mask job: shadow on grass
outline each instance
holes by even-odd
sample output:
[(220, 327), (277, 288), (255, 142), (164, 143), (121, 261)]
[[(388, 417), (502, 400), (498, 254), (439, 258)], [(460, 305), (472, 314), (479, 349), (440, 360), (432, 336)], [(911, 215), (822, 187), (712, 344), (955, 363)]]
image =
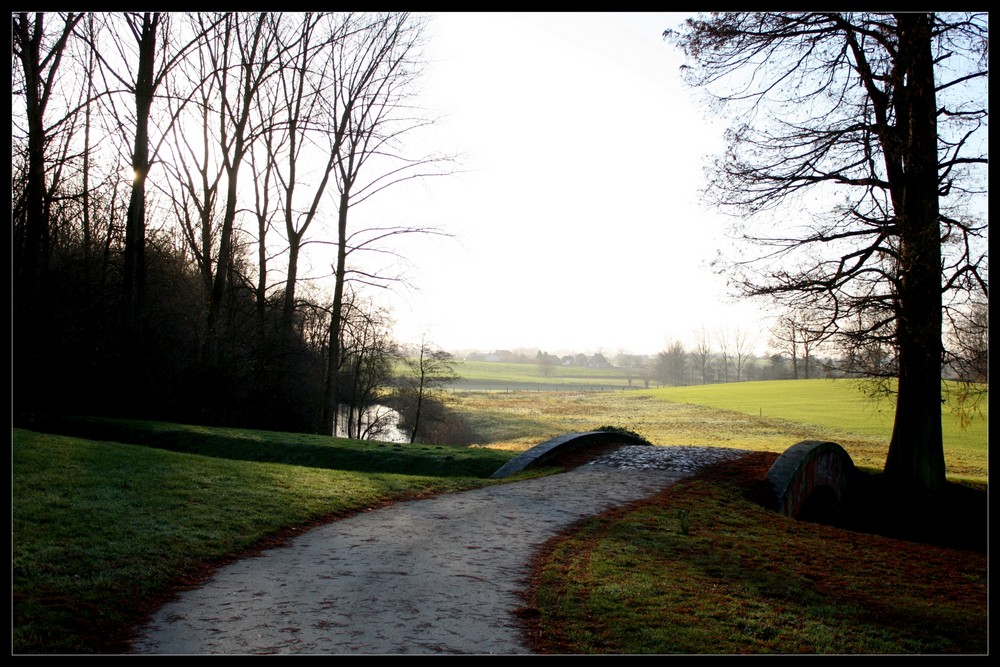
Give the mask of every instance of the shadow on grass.
[[(844, 502), (837, 504), (829, 497), (825, 503), (817, 503), (810, 512), (808, 507), (804, 509), (802, 520), (864, 533), (945, 547), (986, 553), (988, 544), (988, 493), (986, 488), (947, 481), (939, 492), (930, 498), (918, 498), (900, 493), (888, 484), (881, 472), (859, 471), (845, 492)], [(749, 498), (766, 507), (773, 507), (773, 493), (766, 479), (758, 479), (747, 493)]]
[(986, 490), (949, 482), (931, 499), (915, 499), (902, 496), (889, 487), (881, 474), (862, 473), (851, 487), (851, 493), (840, 518), (834, 525), (851, 530), (946, 547), (986, 553), (988, 538), (988, 495)]
[(101, 441), (118, 442), (216, 458), (371, 473), (405, 474), (418, 476), (487, 478), (512, 456), (509, 452), (453, 446), (384, 443), (375, 441), (354, 441), (313, 435), (231, 431), (159, 423), (76, 417), (46, 416), (18, 426), (37, 431)]

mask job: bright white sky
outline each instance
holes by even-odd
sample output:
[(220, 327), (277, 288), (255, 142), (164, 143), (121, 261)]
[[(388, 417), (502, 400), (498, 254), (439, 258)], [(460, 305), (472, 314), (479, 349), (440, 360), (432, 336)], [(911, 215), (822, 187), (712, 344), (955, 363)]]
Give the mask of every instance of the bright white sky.
[[(424, 332), (436, 344), (448, 350), (538, 348), (551, 353), (657, 353), (676, 337), (690, 346), (695, 329), (762, 330), (755, 307), (728, 302), (723, 280), (706, 266), (723, 242), (724, 217), (698, 204), (706, 157), (721, 150), (722, 125), (706, 122), (697, 101), (699, 92), (682, 85), (677, 70), (683, 58), (660, 36), (685, 16), (667, 13), (448, 13), (432, 15), (421, 105), (443, 114), (433, 136), (436, 150), (462, 154), (462, 173), (387, 190), (354, 213), (385, 224), (434, 225), (454, 234), (454, 238), (422, 237), (397, 246), (412, 263), (408, 273), (417, 290), (402, 292), (391, 301), (399, 340), (418, 341)], [(766, 346), (766, 333), (757, 336), (758, 348)]]

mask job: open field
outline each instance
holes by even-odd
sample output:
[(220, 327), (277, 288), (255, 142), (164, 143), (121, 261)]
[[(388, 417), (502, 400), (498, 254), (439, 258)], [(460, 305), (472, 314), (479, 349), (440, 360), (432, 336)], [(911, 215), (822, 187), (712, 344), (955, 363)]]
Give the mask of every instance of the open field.
[[(807, 380), (739, 383), (656, 389), (651, 392), (657, 399), (672, 403), (690, 403), (729, 410), (752, 416), (772, 417), (797, 423), (813, 425), (831, 434), (824, 438), (840, 442), (839, 438), (850, 441), (857, 439), (886, 444), (890, 441), (895, 414), (894, 398), (875, 403), (862, 393), (865, 384), (857, 380), (818, 380)], [(954, 388), (945, 382), (942, 424), (946, 463), (949, 474), (985, 478), (987, 474), (988, 402), (985, 397), (971, 416), (971, 421), (963, 426)], [(885, 461), (883, 453), (878, 466)]]
[[(720, 446), (780, 453), (800, 440), (831, 440), (843, 445), (859, 466), (881, 469), (884, 464), (894, 416), (894, 405), (872, 406), (858, 390), (857, 380), (801, 380), (725, 384), (633, 391), (595, 392), (458, 392), (447, 395), (448, 405), (466, 418), (479, 436), (478, 444), (499, 448), (523, 449), (565, 432), (584, 431), (608, 425), (634, 430), (658, 445)], [(943, 406), (946, 463), (949, 476), (985, 481), (988, 475), (987, 439), (988, 415), (986, 408), (964, 430), (948, 405)]]
[[(895, 414), (894, 398), (870, 399), (862, 392), (865, 386), (862, 381), (843, 379), (798, 380), (737, 383), (661, 388), (652, 391), (653, 395), (665, 401), (697, 404), (740, 412), (755, 416), (773, 417), (853, 432), (864, 436), (890, 437)], [(943, 394), (946, 402), (941, 412), (945, 446), (984, 447), (987, 441), (988, 404), (985, 399), (971, 415), (971, 421), (965, 429), (960, 422), (954, 383), (945, 383)]]
[[(622, 370), (555, 367), (551, 376), (543, 377), (535, 365), (465, 361), (455, 367), (462, 379), (449, 386), (448, 402), (474, 423), (483, 444), (523, 447), (566, 432), (608, 425), (622, 426), (638, 432), (658, 444), (729, 446), (779, 452), (802, 439), (834, 440), (845, 447), (860, 466), (883, 467), (895, 415), (894, 397), (873, 400), (864, 395), (864, 381), (847, 379), (819, 379), (731, 383), (642, 389), (642, 381), (635, 377), (630, 388)], [(987, 474), (988, 401), (984, 398), (973, 409), (965, 410), (971, 421), (963, 427), (954, 383), (943, 384), (942, 427), (949, 475), (985, 479)], [(736, 413), (722, 419), (682, 405), (708, 407)]]
[[(510, 363), (471, 361), (460, 361), (455, 363), (455, 370), (460, 379), (448, 385), (449, 391), (561, 391), (565, 390), (592, 391), (610, 391), (629, 387), (628, 380), (621, 369), (613, 368), (597, 369), (567, 366), (555, 366), (548, 368), (544, 375), (537, 365), (529, 363)], [(631, 384), (633, 388), (642, 387), (642, 381), (636, 377)]]

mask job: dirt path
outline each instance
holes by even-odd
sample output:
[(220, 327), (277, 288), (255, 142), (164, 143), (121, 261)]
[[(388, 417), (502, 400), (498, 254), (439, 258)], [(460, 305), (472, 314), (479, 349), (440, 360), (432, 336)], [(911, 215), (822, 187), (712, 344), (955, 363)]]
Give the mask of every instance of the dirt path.
[(186, 592), (160, 609), (132, 647), (137, 654), (527, 654), (514, 613), (521, 604), (518, 592), (526, 588), (530, 559), (544, 542), (576, 521), (615, 506), (652, 495), (696, 469), (709, 448), (643, 448), (690, 450), (670, 463), (638, 469), (623, 468), (610, 459), (553, 476), (396, 504), (313, 529), (283, 546), (221, 568), (203, 587)]

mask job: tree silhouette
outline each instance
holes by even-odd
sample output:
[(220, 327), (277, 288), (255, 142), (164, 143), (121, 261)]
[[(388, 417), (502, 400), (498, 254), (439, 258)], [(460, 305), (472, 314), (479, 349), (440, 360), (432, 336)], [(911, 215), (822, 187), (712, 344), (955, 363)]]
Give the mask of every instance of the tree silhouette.
[(410, 443), (415, 442), (421, 426), (425, 406), (434, 390), (454, 380), (455, 376), (453, 356), (449, 353), (436, 348), (424, 336), (415, 351), (405, 360), (408, 372), (403, 378), (401, 388), (404, 420), (409, 426)]
[[(988, 28), (985, 14), (940, 15), (921, 13), (728, 13), (696, 18), (664, 35), (685, 50), (687, 80), (712, 92), (716, 103), (740, 113), (741, 119), (727, 134), (728, 149), (717, 163), (708, 191), (714, 202), (747, 218), (734, 226), (737, 237), (761, 249), (760, 255), (720, 263), (744, 296), (765, 296), (824, 315), (828, 332), (851, 347), (888, 340), (898, 355), (897, 411), (884, 475), (906, 490), (926, 494), (937, 490), (946, 480), (941, 425), (942, 291), (988, 294), (985, 223), (976, 220), (969, 201), (984, 191), (985, 141)], [(755, 231), (755, 221), (765, 221), (769, 231)], [(780, 225), (770, 215), (786, 216)]]

